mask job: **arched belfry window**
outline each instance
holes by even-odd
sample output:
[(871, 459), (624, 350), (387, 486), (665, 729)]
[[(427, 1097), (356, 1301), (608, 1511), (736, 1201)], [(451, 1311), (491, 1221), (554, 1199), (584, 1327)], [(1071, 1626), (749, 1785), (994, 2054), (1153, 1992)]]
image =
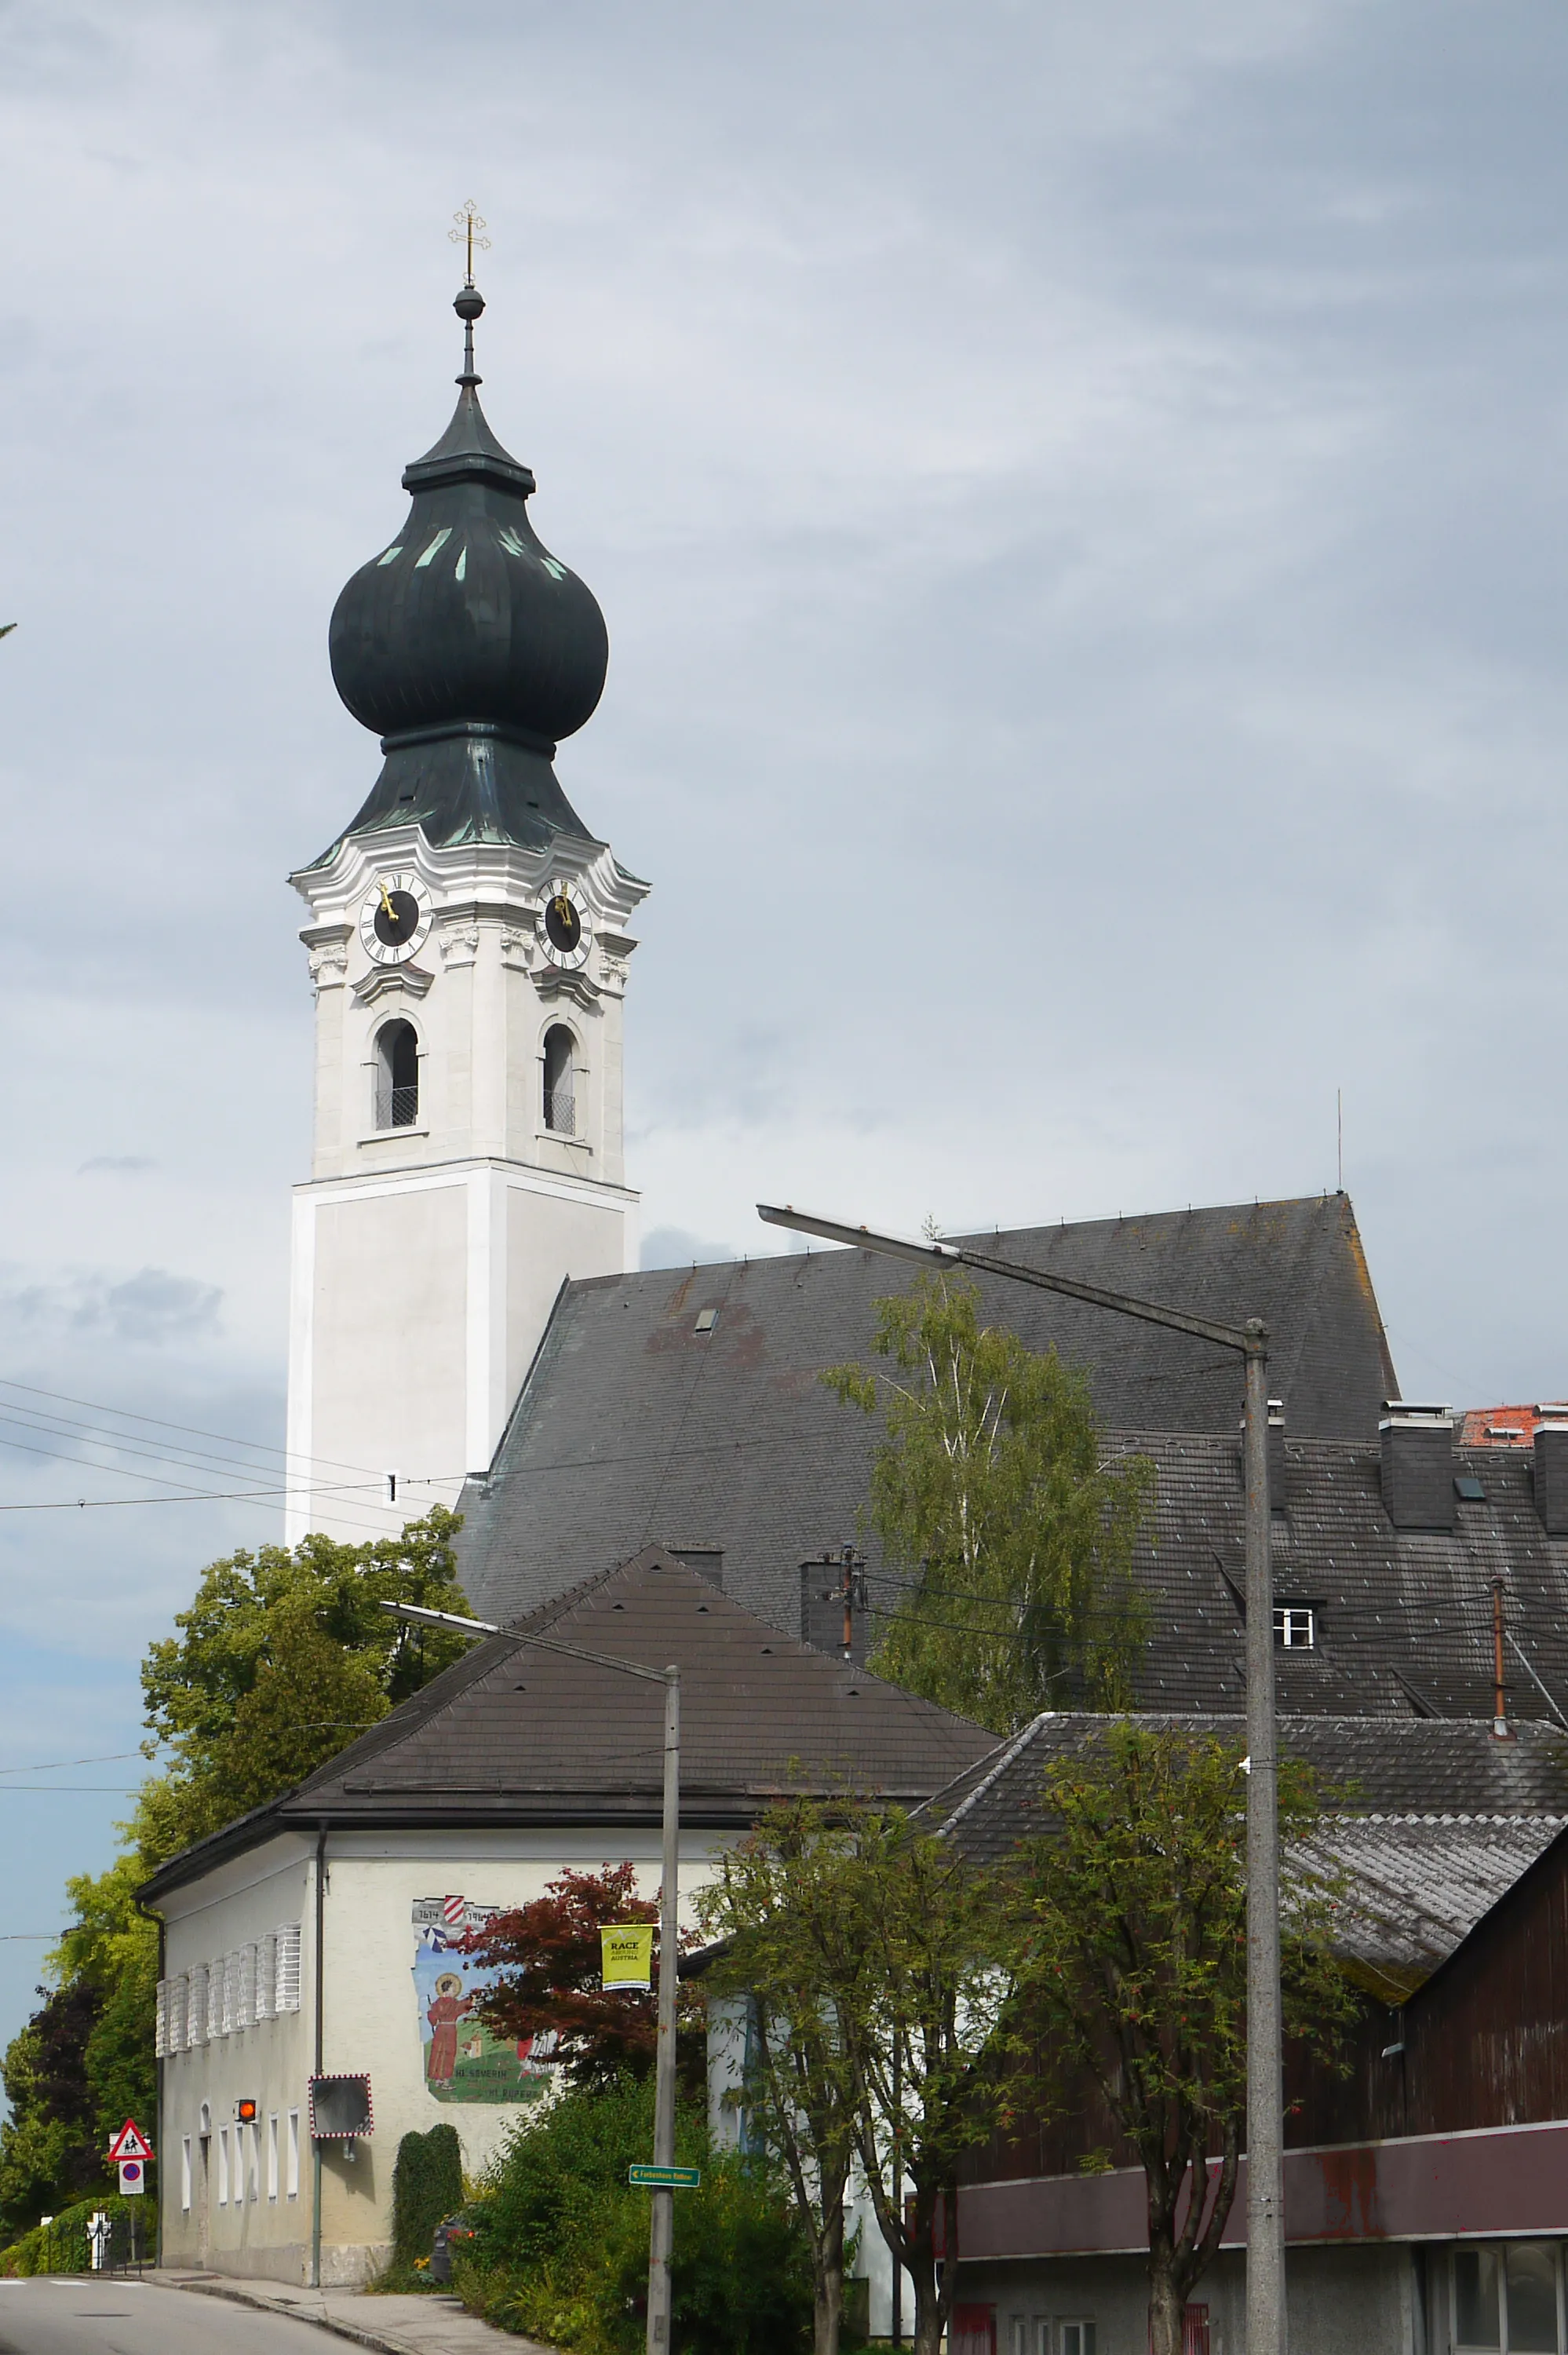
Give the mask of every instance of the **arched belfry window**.
[(418, 1109), (418, 1048), (416, 1031), (407, 1020), (395, 1020), (383, 1027), (376, 1039), (376, 1124), (378, 1130), (411, 1126), (417, 1123)]
[(576, 1043), (570, 1031), (557, 1024), (545, 1032), (543, 1062), (544, 1124), (546, 1130), (570, 1136), (578, 1134)]

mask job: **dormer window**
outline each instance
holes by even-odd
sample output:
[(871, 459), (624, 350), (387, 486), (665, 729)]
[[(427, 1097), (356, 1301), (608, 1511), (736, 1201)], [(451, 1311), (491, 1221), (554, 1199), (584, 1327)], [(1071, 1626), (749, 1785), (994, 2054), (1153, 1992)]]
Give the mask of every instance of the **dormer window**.
[(376, 1039), (376, 1125), (378, 1130), (414, 1126), (418, 1114), (418, 1040), (411, 1023), (397, 1019), (383, 1027)]
[(577, 1134), (576, 1043), (570, 1031), (557, 1024), (546, 1031), (544, 1042), (543, 1076), (543, 1103), (545, 1130), (571, 1137)]
[(1308, 1604), (1286, 1603), (1275, 1604), (1274, 1614), (1276, 1643), (1279, 1648), (1298, 1650), (1316, 1648), (1316, 1607)]

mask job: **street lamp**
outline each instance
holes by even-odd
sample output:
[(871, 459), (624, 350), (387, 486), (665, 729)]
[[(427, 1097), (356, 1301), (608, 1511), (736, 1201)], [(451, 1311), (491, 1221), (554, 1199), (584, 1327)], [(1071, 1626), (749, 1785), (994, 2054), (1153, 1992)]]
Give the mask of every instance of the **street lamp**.
[(1247, 1894), (1247, 2197), (1246, 2355), (1284, 2355), (1287, 2346), (1282, 2165), (1283, 2105), (1279, 1933), (1279, 1875), (1273, 1592), (1267, 1453), (1267, 1331), (1260, 1318), (1237, 1327), (949, 1242), (911, 1241), (774, 1206), (758, 1204), (758, 1217), (771, 1225), (908, 1260), (929, 1270), (959, 1266), (1056, 1293), (1106, 1310), (1188, 1334), (1244, 1358), (1244, 1423), (1246, 1719), (1249, 1756), (1246, 1821)]
[[(416, 1605), (383, 1601), (382, 1609), (414, 1624), (442, 1626), (475, 1636), (506, 1634), (508, 1642), (540, 1648), (662, 1685), (664, 1689), (661, 1950), (656, 2047), (655, 2169), (673, 2171), (675, 2157), (675, 2030), (678, 1934), (677, 1917), (679, 1832), (680, 1669), (674, 1663), (658, 1670), (545, 1636), (503, 1630), (495, 1625)], [(671, 2280), (674, 2190), (663, 2185), (652, 2191), (646, 2355), (671, 2355)]]

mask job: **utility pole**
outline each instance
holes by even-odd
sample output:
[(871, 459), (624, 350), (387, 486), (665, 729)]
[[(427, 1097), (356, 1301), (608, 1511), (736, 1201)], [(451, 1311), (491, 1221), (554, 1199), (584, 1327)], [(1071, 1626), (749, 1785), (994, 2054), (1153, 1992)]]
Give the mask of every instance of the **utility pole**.
[(1282, 2168), (1283, 2110), (1279, 1944), (1279, 1873), (1273, 1590), (1267, 1451), (1267, 1331), (1261, 1318), (1237, 1327), (953, 1243), (917, 1241), (761, 1203), (758, 1212), (763, 1221), (845, 1245), (884, 1252), (939, 1273), (956, 1267), (1032, 1285), (1120, 1315), (1182, 1332), (1243, 1358), (1245, 1369), (1244, 1427), (1246, 1709), (1249, 1772), (1246, 1807), (1247, 1904), (1247, 2175), (1246, 2355), (1287, 2355), (1287, 2330)]
[[(394, 1616), (422, 1626), (438, 1625), (476, 1637), (504, 1635), (508, 1641), (578, 1659), (664, 1687), (662, 1839), (662, 1845), (655, 2104), (655, 2167), (673, 2168), (675, 2155), (675, 2037), (677, 1985), (680, 1754), (680, 1668), (673, 1663), (660, 1670), (546, 1636), (514, 1633), (488, 1623), (416, 1605), (383, 1601), (381, 1607)], [(673, 2190), (666, 2187), (652, 2191), (646, 2355), (671, 2355), (671, 2255), (673, 2244)]]

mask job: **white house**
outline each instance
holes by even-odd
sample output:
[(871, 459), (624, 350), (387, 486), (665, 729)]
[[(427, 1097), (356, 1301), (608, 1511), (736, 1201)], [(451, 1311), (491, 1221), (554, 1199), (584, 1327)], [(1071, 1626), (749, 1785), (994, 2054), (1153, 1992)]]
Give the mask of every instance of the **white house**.
[[(673, 1662), (682, 1671), (682, 1897), (687, 1906), (717, 1854), (780, 1791), (859, 1792), (917, 1805), (990, 1751), (992, 1738), (980, 1729), (769, 1626), (662, 1548), (654, 1547), (476, 1648), (302, 1785), (169, 1862), (142, 1892), (164, 1924), (159, 2016), (161, 2193), (164, 2262), (293, 2281), (358, 2282), (386, 2260), (391, 2238), (391, 2171), (400, 2137), (450, 2119), (475, 2170), (551, 2081), (546, 2060), (490, 2036), (471, 2009), (483, 1980), (460, 1942), (492, 1910), (526, 1903), (563, 1870), (632, 1860), (648, 1896), (660, 1881), (663, 1704), (658, 1689), (594, 1661), (528, 1646), (536, 1634), (657, 1669)], [(312, 2080), (367, 2079), (370, 2123), (355, 2139), (311, 2137)]]

